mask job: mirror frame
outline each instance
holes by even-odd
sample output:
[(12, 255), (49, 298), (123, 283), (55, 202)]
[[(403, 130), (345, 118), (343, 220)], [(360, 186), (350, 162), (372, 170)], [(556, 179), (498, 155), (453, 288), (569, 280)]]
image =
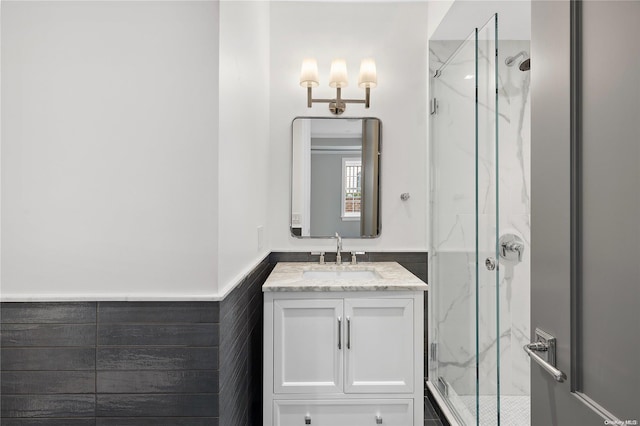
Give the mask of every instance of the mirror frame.
[(360, 120), (373, 119), (378, 120), (379, 124), (378, 157), (378, 173), (377, 177), (378, 193), (378, 220), (377, 235), (371, 235), (352, 237), (354, 236), (340, 236), (344, 239), (372, 239), (379, 238), (382, 232), (382, 192), (380, 183), (381, 181), (381, 169), (382, 147), (383, 139), (382, 134), (383, 124), (381, 119), (377, 117), (339, 117), (317, 116), (296, 116), (291, 120), (290, 128), (291, 140), (289, 154), (290, 158), (289, 181), (290, 186), (289, 191), (289, 228), (291, 237), (299, 240), (310, 239), (326, 239), (335, 238), (335, 236), (307, 236), (295, 235), (293, 232), (293, 180), (294, 142), (294, 122), (299, 119), (341, 120), (349, 119), (350, 120)]

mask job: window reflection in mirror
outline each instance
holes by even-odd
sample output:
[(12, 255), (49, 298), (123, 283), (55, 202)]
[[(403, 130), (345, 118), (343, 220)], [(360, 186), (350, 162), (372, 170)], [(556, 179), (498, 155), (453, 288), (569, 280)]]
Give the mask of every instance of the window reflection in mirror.
[(295, 119), (292, 124), (291, 212), (291, 234), (297, 237), (333, 237), (337, 231), (344, 238), (368, 238), (380, 236), (379, 195), (379, 172), (381, 129), (381, 121), (375, 118), (300, 118)]

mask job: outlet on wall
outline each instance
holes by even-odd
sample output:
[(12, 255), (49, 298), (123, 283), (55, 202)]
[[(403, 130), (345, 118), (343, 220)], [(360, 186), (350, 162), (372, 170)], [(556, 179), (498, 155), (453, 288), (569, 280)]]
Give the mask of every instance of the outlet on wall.
[(257, 245), (258, 250), (261, 250), (263, 247), (264, 233), (263, 226), (261, 225), (257, 227)]

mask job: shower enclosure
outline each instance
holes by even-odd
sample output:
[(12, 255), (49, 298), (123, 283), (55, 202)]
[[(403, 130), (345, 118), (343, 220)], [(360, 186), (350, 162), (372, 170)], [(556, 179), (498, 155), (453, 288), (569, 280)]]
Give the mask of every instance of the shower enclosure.
[(499, 14), (494, 14), (484, 25), (478, 25), (465, 40), (434, 40), (430, 41), (431, 95), (431, 229), (429, 315), (429, 388), (449, 410), (458, 423), (468, 425), (529, 425), (529, 361), (521, 348), (529, 337), (529, 255), (528, 132), (528, 41), (499, 39)]

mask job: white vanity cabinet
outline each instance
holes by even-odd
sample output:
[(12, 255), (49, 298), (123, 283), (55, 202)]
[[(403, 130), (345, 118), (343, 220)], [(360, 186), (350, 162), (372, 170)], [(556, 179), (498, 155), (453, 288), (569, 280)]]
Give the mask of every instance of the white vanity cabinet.
[[(292, 288), (278, 287), (277, 281), (270, 278), (265, 284), (264, 295), (264, 364), (263, 415), (265, 426), (296, 426), (300, 425), (333, 426), (389, 425), (394, 426), (421, 426), (423, 422), (424, 291), (428, 287), (416, 278), (415, 287), (375, 289), (366, 286), (310, 287), (301, 286)], [(276, 268), (275, 278), (285, 279)]]
[(413, 333), (413, 299), (360, 298), (294, 299), (274, 298), (273, 303), (273, 370), (274, 392), (278, 394), (297, 393), (405, 393), (413, 391), (414, 360)]

